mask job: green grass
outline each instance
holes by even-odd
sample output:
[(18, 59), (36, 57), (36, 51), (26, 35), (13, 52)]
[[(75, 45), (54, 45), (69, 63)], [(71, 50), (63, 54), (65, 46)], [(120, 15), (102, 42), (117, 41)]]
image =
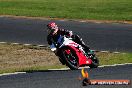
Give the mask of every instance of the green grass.
[(124, 20), (131, 21), (132, 19), (132, 0), (65, 0), (67, 1), (63, 0), (0, 0), (0, 15), (9, 15), (24, 16), (39, 17), (43, 17), (60, 18), (77, 19), (82, 19), (99, 20)]
[(132, 53), (117, 53), (119, 54), (111, 53), (97, 53), (97, 57), (98, 56), (100, 61), (100, 65), (108, 65), (119, 64), (128, 63), (132, 63)]

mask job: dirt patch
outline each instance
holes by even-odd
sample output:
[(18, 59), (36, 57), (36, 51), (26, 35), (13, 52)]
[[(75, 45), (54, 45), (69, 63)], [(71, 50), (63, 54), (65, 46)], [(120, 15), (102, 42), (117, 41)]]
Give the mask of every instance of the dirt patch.
[(47, 48), (41, 49), (37, 48), (39, 49), (33, 49), (33, 47), (29, 47), (21, 45), (10, 45), (0, 44), (0, 72), (3, 71), (7, 70), (11, 70), (12, 69), (17, 71), (18, 69), (18, 71), (23, 69), (24, 71), (24, 69), (39, 68), (44, 68), (50, 66), (48, 67), (52, 66), (61, 65), (59, 61), (57, 56)]

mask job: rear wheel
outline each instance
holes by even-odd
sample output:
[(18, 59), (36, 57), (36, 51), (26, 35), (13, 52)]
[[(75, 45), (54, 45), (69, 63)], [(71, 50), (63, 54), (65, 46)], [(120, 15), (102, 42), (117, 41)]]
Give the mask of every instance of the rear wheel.
[(99, 60), (95, 55), (92, 60), (92, 64), (88, 67), (93, 68), (97, 68), (99, 65)]
[(69, 48), (66, 48), (62, 50), (62, 51), (64, 58), (65, 61), (67, 66), (72, 70), (75, 70), (79, 68), (78, 59), (78, 58), (76, 54), (73, 50)]

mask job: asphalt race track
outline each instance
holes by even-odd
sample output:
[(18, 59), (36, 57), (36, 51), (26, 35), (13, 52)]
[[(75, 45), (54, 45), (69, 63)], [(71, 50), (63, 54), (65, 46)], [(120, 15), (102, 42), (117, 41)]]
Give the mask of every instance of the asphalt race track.
[[(78, 76), (79, 78), (81, 75), (81, 71), (79, 70), (73, 71), (69, 70), (57, 71), (50, 71), (46, 70), (48, 71), (32, 72), (27, 72), (26, 74), (22, 74), (6, 76), (1, 76), (0, 79), (0, 88), (132, 88), (132, 84), (128, 85), (94, 85), (82, 86), (82, 81), (78, 80)], [(91, 80), (92, 79), (123, 79), (132, 80), (132, 65), (124, 65), (124, 66), (106, 67), (102, 68), (98, 68), (90, 70), (91, 69), (84, 69), (88, 71)]]
[[(74, 21), (58, 21), (52, 20), (58, 23), (61, 28), (72, 30), (74, 33), (80, 35), (88, 46), (89, 44), (91, 48), (95, 50), (106, 50), (113, 51), (128, 52), (132, 52), (132, 25), (130, 24), (116, 24), (118, 23), (108, 24), (104, 23), (104, 24), (80, 22)], [(81, 81), (78, 80), (78, 77), (82, 75), (80, 70), (73, 70), (75, 71), (67, 70), (61, 70), (63, 71), (55, 70), (54, 71), (48, 70), (44, 70), (42, 71), (38, 71), (28, 72), (25, 74), (10, 75), (0, 76), (0, 88), (132, 88), (132, 84), (128, 85), (89, 85), (85, 87), (82, 86)], [(0, 17), (0, 42), (15, 42), (19, 43), (28, 44), (26, 43), (32, 44), (47, 45), (46, 38), (46, 24), (52, 21), (50, 20), (29, 19), (24, 18), (20, 18)], [(102, 67), (94, 69), (86, 69), (90, 75), (90, 79), (125, 79), (132, 80), (132, 65), (127, 65), (114, 66), (106, 67)]]
[(85, 43), (91, 47), (91, 49), (96, 50), (102, 50), (124, 52), (129, 51), (127, 52), (132, 52), (132, 25), (130, 24), (116, 24), (118, 23), (109, 24), (103, 23), (105, 24), (93, 23), (80, 22), (72, 21), (64, 21), (46, 20), (33, 19), (19, 18), (1, 17), (0, 18), (0, 42), (10, 42), (25, 43), (34, 44), (47, 45), (46, 38), (47, 35), (46, 30), (46, 24), (52, 21), (56, 22), (60, 27), (65, 29), (72, 30), (74, 34), (77, 34), (81, 36)]

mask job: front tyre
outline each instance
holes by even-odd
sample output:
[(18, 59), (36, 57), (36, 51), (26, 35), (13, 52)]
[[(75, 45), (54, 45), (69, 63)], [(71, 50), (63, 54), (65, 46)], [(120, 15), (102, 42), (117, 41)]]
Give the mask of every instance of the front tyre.
[(67, 66), (72, 70), (77, 70), (79, 68), (78, 59), (77, 55), (76, 54), (72, 49), (68, 48), (65, 48), (62, 50), (63, 56)]

